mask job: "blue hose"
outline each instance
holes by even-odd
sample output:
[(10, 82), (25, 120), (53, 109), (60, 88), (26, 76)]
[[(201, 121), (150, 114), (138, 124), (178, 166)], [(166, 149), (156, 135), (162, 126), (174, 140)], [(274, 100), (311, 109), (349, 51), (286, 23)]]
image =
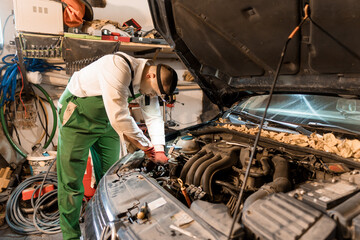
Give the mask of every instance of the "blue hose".
[[(18, 59), (14, 54), (10, 54), (3, 57), (2, 60), (3, 66), (0, 67), (0, 99), (1, 97), (0, 106), (0, 120), (5, 134), (8, 140), (13, 147), (18, 152), (24, 157), (28, 154), (25, 153), (13, 142), (7, 129), (7, 126), (4, 115), (4, 103), (8, 101), (15, 101), (15, 96), (17, 84), (18, 64), (17, 65)], [(64, 68), (56, 66), (53, 66), (40, 59), (24, 59), (24, 64), (27, 71), (37, 71), (42, 72), (50, 69), (57, 70), (61, 70)], [(50, 104), (53, 114), (54, 123), (52, 132), (48, 141), (45, 143), (44, 148), (46, 148), (51, 142), (55, 134), (57, 123), (57, 116), (56, 109), (50, 97), (46, 91), (39, 85), (34, 85), (43, 93)], [(5, 70), (3, 77), (1, 79), (2, 71)], [(6, 60), (10, 57), (12, 57), (10, 62)]]
[[(1, 80), (0, 89), (0, 95), (3, 96), (0, 105), (1, 108), (6, 101), (15, 101), (15, 95), (17, 83), (18, 65), (17, 67), (18, 58), (14, 54), (10, 54), (2, 57), (2, 62), (4, 65), (0, 69), (0, 73), (6, 68), (4, 75)], [(43, 72), (47, 70), (63, 70), (63, 68), (58, 66), (54, 66), (49, 64), (42, 59), (24, 58), (24, 64), (27, 71), (34, 72), (36, 71)], [(12, 57), (11, 62), (7, 61), (8, 57)]]

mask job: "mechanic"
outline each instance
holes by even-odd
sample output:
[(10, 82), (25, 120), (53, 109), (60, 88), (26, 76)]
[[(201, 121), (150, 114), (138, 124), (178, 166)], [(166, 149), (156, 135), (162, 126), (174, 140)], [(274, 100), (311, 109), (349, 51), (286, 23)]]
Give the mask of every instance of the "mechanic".
[[(90, 148), (97, 183), (105, 173), (120, 157), (120, 149), (124, 154), (124, 141), (144, 151), (150, 160), (156, 163), (166, 163), (168, 159), (164, 152), (165, 139), (164, 134), (164, 124), (159, 105), (158, 96), (170, 95), (176, 89), (177, 79), (177, 74), (171, 67), (162, 64), (152, 65), (148, 59), (135, 58), (121, 52), (104, 56), (77, 72), (73, 74), (64, 92), (59, 100), (59, 136), (57, 158), (58, 192), (58, 203), (60, 215), (60, 224), (64, 239), (79, 239), (81, 235), (79, 220), (84, 191), (82, 180), (85, 172)], [(140, 101), (140, 106), (151, 141), (147, 138), (131, 116), (128, 106), (128, 99), (131, 95), (133, 100), (140, 95), (144, 95)]]

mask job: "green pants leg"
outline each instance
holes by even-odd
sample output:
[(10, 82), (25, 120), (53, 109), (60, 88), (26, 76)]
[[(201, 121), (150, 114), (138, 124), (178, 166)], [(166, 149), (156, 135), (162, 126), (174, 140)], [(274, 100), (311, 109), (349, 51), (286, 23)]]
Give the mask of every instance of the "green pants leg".
[(93, 163), (96, 181), (98, 184), (102, 177), (111, 166), (118, 160), (120, 153), (120, 143), (119, 136), (113, 128), (111, 132), (110, 130), (106, 135), (101, 136), (90, 149)]
[[(107, 167), (118, 160), (120, 147), (119, 142), (119, 138), (114, 136), (114, 131), (110, 125), (104, 107), (103, 102), (101, 97), (96, 97), (78, 98), (74, 97), (66, 90), (59, 101), (62, 107), (59, 113), (59, 137), (57, 161), (58, 187), (58, 201), (60, 216), (60, 224), (63, 235), (63, 239), (80, 239), (81, 233), (79, 223), (80, 211), (84, 193), (84, 188), (82, 182), (86, 167), (90, 147), (94, 146), (97, 151), (99, 158), (98, 164), (104, 159), (103, 169), (102, 172), (105, 172)], [(106, 148), (107, 143), (110, 147)], [(101, 151), (102, 146), (105, 150)]]

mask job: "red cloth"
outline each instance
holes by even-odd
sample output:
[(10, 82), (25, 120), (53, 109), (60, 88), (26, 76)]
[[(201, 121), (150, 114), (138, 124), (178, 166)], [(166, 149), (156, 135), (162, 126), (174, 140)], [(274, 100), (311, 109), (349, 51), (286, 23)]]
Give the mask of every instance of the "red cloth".
[(67, 4), (67, 5), (64, 10), (63, 15), (63, 19), (65, 24), (69, 27), (76, 27), (80, 26), (83, 22), (83, 18), (85, 14), (85, 4), (83, 3), (79, 0), (63, 0), (61, 1)]

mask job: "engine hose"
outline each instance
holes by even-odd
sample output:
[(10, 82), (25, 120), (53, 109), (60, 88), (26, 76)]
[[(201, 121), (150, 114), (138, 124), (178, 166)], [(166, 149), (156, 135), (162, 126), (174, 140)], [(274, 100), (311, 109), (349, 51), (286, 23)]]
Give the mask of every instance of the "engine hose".
[[(45, 150), (48, 147), (52, 140), (55, 134), (57, 126), (57, 115), (56, 108), (52, 100), (49, 95), (40, 85), (34, 84), (35, 88), (36, 87), (42, 92), (49, 103), (51, 107), (53, 115), (53, 126), (52, 131), (48, 140), (44, 145)], [(5, 135), (7, 139), (11, 145), (21, 156), (25, 158), (27, 157), (27, 153), (23, 152), (19, 147), (13, 140), (7, 128), (7, 125), (5, 120), (4, 111), (4, 107), (1, 107), (0, 114), (0, 119), (3, 130)], [(0, 103), (2, 101), (2, 97), (1, 99)]]
[[(240, 192), (241, 189), (227, 182), (222, 181), (220, 180), (216, 180), (215, 183), (219, 185), (227, 188), (237, 192)], [(237, 196), (238, 195), (234, 196), (237, 197)]]
[[(15, 232), (26, 235), (43, 233), (48, 234), (53, 234), (60, 233), (59, 215), (58, 211), (51, 213), (47, 213), (40, 209), (42, 205), (50, 200), (48, 199), (56, 200), (57, 188), (57, 174), (54, 172), (49, 172), (56, 159), (54, 159), (46, 173), (41, 173), (26, 179), (16, 187), (10, 196), (6, 206), (5, 218), (7, 223)], [(41, 185), (34, 190), (31, 200), (31, 203), (35, 213), (30, 217), (21, 210), (20, 202), (22, 191), (41, 181)], [(41, 190), (45, 184), (54, 184), (55, 189), (42, 195), (41, 194)], [(39, 188), (39, 193), (37, 199), (34, 201), (34, 195)]]
[(259, 190), (249, 196), (244, 203), (243, 211), (245, 212), (247, 208), (257, 200), (261, 199), (268, 195), (272, 193), (281, 192), (285, 192), (289, 190), (291, 185), (291, 184), (288, 178), (288, 165), (287, 160), (279, 156), (272, 157), (272, 161), (274, 165), (275, 171), (273, 177), (273, 182), (267, 184), (262, 186)]

